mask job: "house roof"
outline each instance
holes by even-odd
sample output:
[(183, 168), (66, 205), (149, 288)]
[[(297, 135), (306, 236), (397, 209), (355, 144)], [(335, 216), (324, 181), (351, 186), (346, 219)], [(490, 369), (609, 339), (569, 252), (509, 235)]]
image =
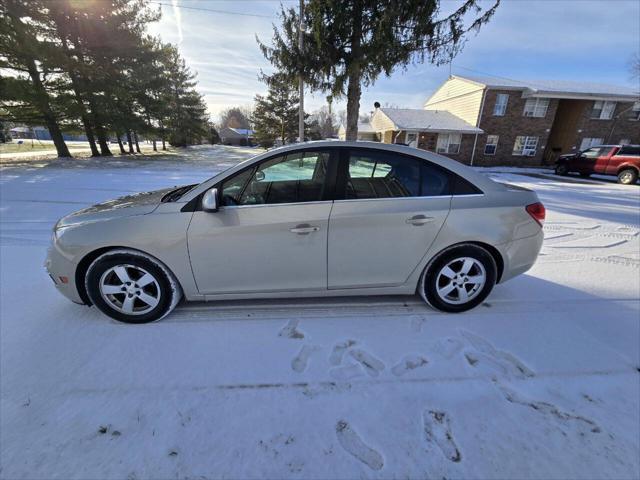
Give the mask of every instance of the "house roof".
[(253, 136), (253, 130), (235, 128), (223, 127), (218, 131), (220, 137), (227, 138), (244, 138)]
[(230, 129), (241, 135), (246, 136), (253, 136), (254, 132), (254, 131), (250, 129), (232, 128)]
[[(358, 133), (368, 133), (373, 134), (377, 132), (375, 130), (370, 123), (364, 123), (358, 122), (357, 126), (358, 130)], [(344, 132), (346, 131), (346, 127), (342, 124), (340, 124), (339, 128), (339, 132)]]
[(496, 77), (469, 75), (454, 75), (455, 78), (471, 81), (492, 88), (522, 90), (527, 90), (534, 95), (547, 94), (554, 94), (558, 96), (562, 94), (590, 98), (602, 96), (607, 97), (628, 97), (629, 101), (640, 97), (640, 92), (636, 89), (624, 86), (592, 82), (582, 82), (559, 80), (518, 80)]
[(441, 110), (408, 109), (394, 108), (380, 108), (379, 110), (393, 122), (396, 130), (422, 130), (465, 133), (483, 133), (482, 130), (470, 124), (458, 117), (447, 111)]

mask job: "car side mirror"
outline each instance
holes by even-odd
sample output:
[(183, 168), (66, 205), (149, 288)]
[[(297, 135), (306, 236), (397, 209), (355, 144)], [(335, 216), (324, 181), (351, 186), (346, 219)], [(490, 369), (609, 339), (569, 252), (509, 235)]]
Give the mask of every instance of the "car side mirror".
[(216, 212), (218, 209), (218, 188), (211, 188), (205, 192), (202, 198), (202, 207), (203, 211), (208, 212)]

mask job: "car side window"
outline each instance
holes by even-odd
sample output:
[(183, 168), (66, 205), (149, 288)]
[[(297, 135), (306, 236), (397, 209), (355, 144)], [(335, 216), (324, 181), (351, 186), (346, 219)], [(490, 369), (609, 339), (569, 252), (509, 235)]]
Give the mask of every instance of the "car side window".
[(640, 147), (630, 146), (624, 146), (615, 154), (622, 156), (627, 155), (632, 156), (636, 156), (640, 155)]
[(450, 182), (451, 175), (445, 170), (422, 160), (403, 155), (398, 155), (391, 152), (357, 152), (351, 152), (349, 159), (345, 199), (362, 199), (408, 197), (451, 195)]
[(596, 158), (603, 155), (606, 155), (610, 149), (605, 147), (606, 148), (600, 147), (595, 147), (585, 150), (582, 154), (582, 156), (586, 158)]
[(305, 202), (318, 201), (323, 199), (325, 181), (329, 156), (328, 152), (305, 152), (292, 153), (276, 157), (263, 162), (256, 167), (244, 171), (225, 181), (222, 186), (222, 205), (252, 205)]
[(421, 196), (437, 196), (450, 195), (453, 193), (452, 185), (454, 182), (454, 175), (451, 173), (441, 168), (426, 162), (422, 162), (421, 171)]

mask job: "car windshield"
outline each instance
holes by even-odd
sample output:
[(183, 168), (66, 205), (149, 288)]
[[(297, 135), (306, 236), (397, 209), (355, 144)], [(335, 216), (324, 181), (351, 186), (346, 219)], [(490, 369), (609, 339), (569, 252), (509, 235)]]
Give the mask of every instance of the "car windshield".
[(164, 196), (161, 200), (162, 203), (173, 202), (179, 200), (182, 196), (195, 187), (200, 184), (192, 184), (190, 185), (182, 186), (170, 191), (166, 194)]

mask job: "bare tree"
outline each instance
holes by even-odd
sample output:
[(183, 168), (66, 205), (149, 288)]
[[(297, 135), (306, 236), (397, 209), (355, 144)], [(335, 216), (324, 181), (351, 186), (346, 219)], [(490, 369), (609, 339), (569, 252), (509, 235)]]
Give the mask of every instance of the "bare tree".
[(634, 54), (633, 53), (629, 62), (629, 69), (631, 76), (632, 80), (637, 81), (640, 85), (640, 51)]

